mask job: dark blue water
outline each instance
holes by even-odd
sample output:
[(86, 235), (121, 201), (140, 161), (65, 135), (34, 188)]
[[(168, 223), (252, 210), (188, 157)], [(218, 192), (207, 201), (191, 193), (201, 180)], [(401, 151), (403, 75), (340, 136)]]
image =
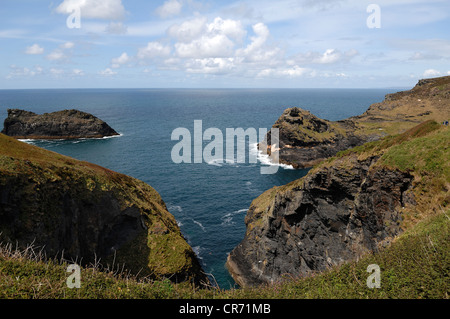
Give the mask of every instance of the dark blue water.
[(108, 139), (65, 141), (38, 141), (33, 144), (82, 160), (86, 160), (145, 181), (157, 190), (180, 225), (183, 233), (198, 255), (206, 272), (210, 273), (223, 289), (235, 285), (224, 266), (228, 254), (242, 239), (245, 233), (244, 217), (252, 200), (271, 187), (285, 184), (306, 174), (306, 170), (296, 170), (281, 168), (273, 175), (260, 174), (261, 163), (230, 163), (221, 165), (174, 163), (171, 158), (172, 147), (178, 142), (171, 140), (172, 130), (181, 127), (189, 129), (193, 135), (194, 120), (202, 120), (203, 130), (215, 127), (225, 133), (226, 128), (270, 128), (286, 108), (296, 106), (303, 108), (324, 119), (337, 120), (362, 113), (373, 103), (382, 101), (385, 94), (398, 91), (385, 89), (196, 89), (81, 89), (77, 90), (0, 90), (0, 115), (6, 118), (6, 108), (20, 108), (39, 113), (74, 108), (94, 114), (108, 123), (123, 136)]

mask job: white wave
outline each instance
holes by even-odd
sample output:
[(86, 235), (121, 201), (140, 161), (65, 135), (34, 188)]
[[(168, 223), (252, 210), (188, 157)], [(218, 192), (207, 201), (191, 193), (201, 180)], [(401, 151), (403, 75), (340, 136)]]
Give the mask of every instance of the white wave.
[(212, 166), (222, 167), (223, 161), (224, 160), (212, 160), (206, 163), (209, 165), (214, 165)]
[(233, 220), (234, 217), (242, 213), (246, 213), (248, 210), (248, 208), (244, 208), (246, 209), (242, 209), (228, 213), (221, 217), (222, 222), (221, 225), (223, 226), (227, 225), (231, 225), (235, 224)]
[(117, 133), (120, 135), (108, 136), (106, 136), (98, 139), (105, 139), (118, 138), (124, 136), (124, 134), (122, 133)]
[(205, 232), (206, 230), (204, 226), (203, 227), (202, 223), (199, 222), (193, 219), (191, 220), (196, 224)]
[(281, 167), (285, 169), (293, 169), (295, 168), (291, 165), (280, 163), (273, 163), (268, 154), (264, 154), (261, 150), (258, 149), (257, 143), (255, 143), (250, 145), (250, 150), (257, 153), (257, 158), (262, 165), (277, 166)]
[(28, 144), (35, 144), (33, 143), (37, 140), (29, 139), (19, 139), (17, 140)]
[[(93, 140), (100, 140), (107, 139), (116, 138), (124, 136), (124, 134), (123, 133), (119, 133), (119, 135), (109, 136), (107, 136), (99, 138), (79, 138), (71, 140), (68, 141), (70, 141), (74, 144), (78, 143), (82, 141)], [(24, 142), (30, 144), (35, 144), (33, 143), (39, 141), (52, 142), (65, 141), (68, 139), (18, 139), (19, 141)]]
[(203, 259), (204, 258), (200, 256), (200, 251), (201, 253), (202, 247), (200, 246), (196, 246), (192, 247), (192, 248), (195, 254), (199, 259)]
[(176, 205), (172, 205), (167, 208), (170, 211), (174, 211), (182, 213), (181, 212), (183, 211), (181, 206)]

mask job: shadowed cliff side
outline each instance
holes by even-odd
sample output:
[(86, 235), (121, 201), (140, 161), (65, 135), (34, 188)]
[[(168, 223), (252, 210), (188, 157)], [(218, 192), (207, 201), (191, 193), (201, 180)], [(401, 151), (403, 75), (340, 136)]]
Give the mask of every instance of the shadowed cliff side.
[(244, 239), (228, 256), (227, 267), (236, 282), (245, 287), (280, 281), (286, 278), (304, 277), (357, 258), (367, 253), (377, 251), (380, 246), (386, 246), (408, 227), (441, 205), (447, 205), (450, 201), (450, 172), (448, 143), (450, 136), (450, 129), (433, 121), (428, 121), (396, 136), (390, 136), (379, 141), (369, 143), (341, 153), (311, 170), (305, 177), (284, 186), (271, 188), (252, 202), (245, 219), (247, 230)]
[(17, 244), (22, 247), (32, 244), (43, 249), (48, 257), (62, 257), (67, 260), (75, 260), (84, 265), (100, 261), (104, 264), (122, 265), (132, 273), (153, 278), (169, 278), (175, 282), (191, 281), (198, 284), (209, 281), (203, 272), (195, 254), (182, 235), (174, 217), (168, 212), (165, 204), (158, 193), (151, 187), (143, 182), (133, 178), (87, 162), (80, 161), (18, 141), (0, 133), (0, 225), (1, 241)]

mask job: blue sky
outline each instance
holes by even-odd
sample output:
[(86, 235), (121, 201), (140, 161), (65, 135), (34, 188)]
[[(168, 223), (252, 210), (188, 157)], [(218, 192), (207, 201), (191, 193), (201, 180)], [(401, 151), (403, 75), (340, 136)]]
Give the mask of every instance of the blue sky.
[[(0, 15), (0, 88), (6, 89), (35, 88), (242, 88), (344, 88), (411, 87), (420, 79), (450, 74), (450, 0), (281, 0), (277, 1), (259, 0), (229, 1), (179, 0), (153, 1), (131, 0), (1, 0)], [(376, 11), (367, 10), (370, 4), (376, 4), (380, 10), (379, 19), (373, 20)], [(380, 23), (371, 28), (368, 20)]]

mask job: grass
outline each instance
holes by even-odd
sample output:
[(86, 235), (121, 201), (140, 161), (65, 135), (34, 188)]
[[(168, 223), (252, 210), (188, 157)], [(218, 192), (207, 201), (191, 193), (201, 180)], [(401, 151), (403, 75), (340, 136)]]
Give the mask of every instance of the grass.
[[(193, 251), (182, 235), (174, 217), (168, 212), (165, 204), (158, 193), (150, 185), (126, 175), (118, 173), (94, 164), (78, 160), (18, 141), (0, 133), (0, 187), (6, 190), (4, 194), (15, 194), (18, 199), (12, 205), (21, 212), (17, 222), (33, 232), (33, 222), (43, 224), (46, 230), (54, 231), (54, 220), (58, 220), (63, 206), (63, 199), (68, 197), (78, 203), (89, 203), (99, 206), (106, 197), (118, 203), (121, 211), (128, 209), (138, 209), (148, 229), (141, 232), (145, 235), (138, 236), (125, 247), (118, 250), (116, 258), (137, 272), (142, 269), (143, 274), (152, 273), (156, 276), (169, 276), (175, 273), (185, 273), (188, 268), (196, 267)], [(9, 238), (10, 229), (0, 222), (0, 232), (4, 232), (2, 238)]]
[[(378, 298), (411, 299), (448, 299), (450, 292), (450, 209), (424, 219), (397, 239), (390, 246), (375, 253), (364, 256), (358, 261), (348, 263), (308, 278), (290, 278), (286, 281), (254, 289), (250, 288), (223, 290), (218, 288), (198, 289), (187, 284), (175, 284), (167, 280), (158, 281), (147, 279), (137, 279), (121, 269), (102, 269), (99, 263), (81, 270), (81, 288), (68, 288), (66, 282), (69, 275), (66, 271), (69, 262), (65, 261), (59, 262), (55, 260), (45, 261), (39, 253), (30, 248), (23, 250), (12, 249), (10, 245), (0, 247), (0, 298), (39, 299), (256, 299), (370, 299)], [(379, 265), (381, 272), (381, 288), (368, 288), (366, 282), (369, 275), (366, 268), (373, 263)]]
[[(175, 284), (167, 280), (155, 280), (133, 277), (126, 270), (103, 268), (98, 264), (81, 269), (81, 289), (71, 289), (66, 286), (68, 261), (47, 260), (38, 252), (31, 248), (24, 250), (13, 249), (12, 245), (0, 245), (0, 298), (73, 299), (228, 299), (360, 299), (400, 298), (405, 299), (448, 299), (450, 292), (450, 226), (449, 191), (450, 187), (449, 150), (450, 130), (433, 122), (427, 122), (402, 134), (393, 136), (340, 153), (333, 159), (318, 165), (333, 165), (333, 161), (376, 154), (380, 157), (376, 165), (408, 171), (415, 175), (414, 190), (419, 208), (423, 210), (401, 235), (393, 240), (392, 244), (373, 253), (365, 255), (357, 261), (350, 262), (307, 278), (290, 278), (278, 283), (261, 287), (223, 290), (219, 288), (199, 289), (189, 284)], [(301, 187), (302, 179), (271, 190), (254, 201), (258, 207), (268, 207), (277, 190), (287, 191), (292, 187)], [(381, 268), (381, 287), (371, 289), (365, 284), (368, 277), (367, 266), (375, 263)]]

